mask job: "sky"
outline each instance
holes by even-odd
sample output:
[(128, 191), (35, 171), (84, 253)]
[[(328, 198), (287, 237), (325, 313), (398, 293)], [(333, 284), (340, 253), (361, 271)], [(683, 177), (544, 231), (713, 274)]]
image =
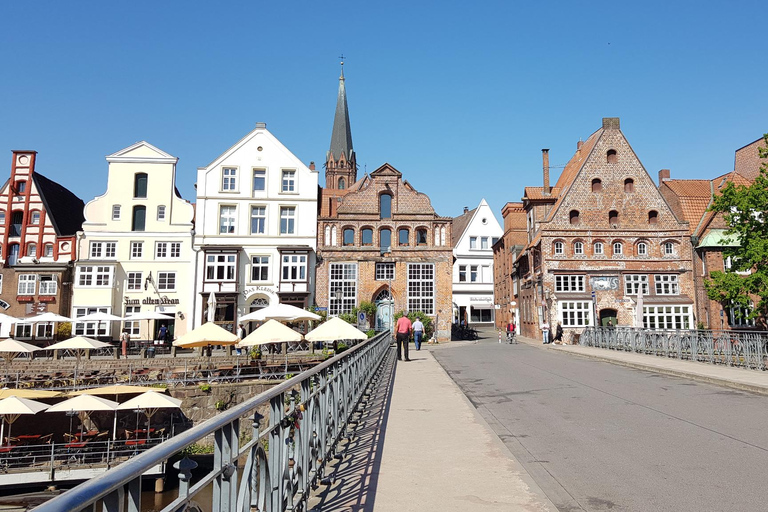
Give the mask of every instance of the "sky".
[(38, 150), (37, 171), (71, 190), (86, 202), (106, 192), (108, 166), (104, 157), (143, 139), (178, 158), (177, 186), (184, 198), (194, 201), (196, 169), (210, 163), (261, 122), (306, 165), (313, 160), (321, 170), (330, 142), (342, 54), (353, 141), (361, 176), (389, 162), (417, 189), (429, 196), (438, 215), (456, 216), (486, 199), (500, 221), (503, 204), (521, 199), (524, 186), (542, 186), (542, 148), (550, 148), (552, 184), (576, 149), (577, 142), (600, 128), (602, 117), (621, 117), (621, 129), (655, 182), (660, 169), (669, 167), (673, 179), (713, 178), (733, 169), (734, 151), (768, 133), (767, 70), (765, 63), (765, 5), (761, 2), (666, 1), (507, 1), (267, 2), (117, 1), (107, 2), (0, 2), (0, 56), (4, 67), (0, 87), (0, 162), (9, 176), (12, 149)]

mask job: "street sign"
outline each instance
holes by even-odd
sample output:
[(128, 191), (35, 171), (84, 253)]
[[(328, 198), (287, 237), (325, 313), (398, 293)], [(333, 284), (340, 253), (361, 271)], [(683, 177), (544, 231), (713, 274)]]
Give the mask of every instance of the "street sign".
[(498, 310), (501, 309), (501, 305), (497, 304), (494, 304), (494, 309)]

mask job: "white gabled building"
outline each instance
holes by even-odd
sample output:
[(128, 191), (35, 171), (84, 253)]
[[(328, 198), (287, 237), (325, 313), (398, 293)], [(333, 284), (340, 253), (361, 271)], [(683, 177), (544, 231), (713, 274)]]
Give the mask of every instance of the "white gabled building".
[(255, 129), (207, 166), (198, 169), (195, 247), (199, 250), (196, 290), (196, 326), (205, 322), (210, 303), (215, 301), (215, 322), (233, 332), (241, 316), (259, 308), (276, 303), (286, 303), (304, 308), (313, 303), (317, 216), (318, 172), (306, 166), (266, 129), (266, 123), (257, 123)]
[(483, 198), (478, 207), (470, 211), (466, 206), (462, 215), (454, 218), (452, 228), (454, 261), (453, 268), (453, 307), (454, 323), (461, 322), (466, 319), (468, 324), (492, 324), (494, 320), (494, 299), (493, 244), (503, 235), (503, 231), (487, 202)]
[(142, 141), (106, 157), (109, 166), (106, 192), (85, 205), (85, 220), (77, 238), (79, 256), (75, 268), (71, 317), (76, 318), (90, 313), (103, 312), (120, 316), (147, 311), (158, 311), (174, 316), (170, 321), (133, 321), (120, 325), (116, 322), (74, 322), (72, 335), (117, 338), (122, 327), (128, 329), (133, 339), (144, 340), (155, 339), (160, 326), (165, 324), (174, 338), (183, 335), (191, 326), (194, 286), (194, 253), (192, 247), (194, 206), (180, 197), (176, 185), (176, 158), (146, 142)]

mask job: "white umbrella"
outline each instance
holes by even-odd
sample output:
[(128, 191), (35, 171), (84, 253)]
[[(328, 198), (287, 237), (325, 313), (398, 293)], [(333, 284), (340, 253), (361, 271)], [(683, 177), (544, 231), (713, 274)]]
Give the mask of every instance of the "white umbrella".
[(147, 438), (149, 438), (151, 417), (156, 413), (158, 409), (165, 408), (180, 408), (182, 400), (173, 398), (162, 393), (149, 391), (138, 396), (119, 405), (116, 410), (143, 410), (147, 418)]
[(231, 345), (237, 343), (239, 339), (237, 335), (228, 331), (211, 321), (210, 321), (185, 334), (173, 342), (174, 346), (189, 348), (211, 345)]
[(39, 347), (26, 343), (10, 338), (0, 341), (0, 353), (6, 361), (6, 379), (8, 374), (8, 368), (13, 359), (20, 354), (27, 353), (31, 353), (42, 349)]
[(113, 347), (111, 344), (103, 342), (90, 338), (82, 336), (78, 336), (56, 343), (45, 348), (45, 350), (74, 350), (76, 357), (75, 375), (74, 380), (75, 388), (77, 385), (79, 365), (81, 357), (81, 350), (87, 352), (93, 349), (98, 349), (102, 348)]
[[(46, 410), (47, 413), (56, 412), (65, 412), (70, 413), (70, 434), (72, 429), (71, 420), (74, 412), (82, 412), (89, 416), (89, 413), (95, 411), (116, 411), (118, 403), (113, 401), (102, 398), (96, 396), (83, 394), (79, 395), (56, 404), (50, 407)], [(116, 414), (115, 414), (113, 430), (113, 440), (116, 432)], [(83, 424), (81, 420), (81, 441), (82, 437)]]
[(301, 341), (302, 335), (299, 333), (275, 320), (269, 320), (251, 333), (237, 345), (240, 347), (246, 347), (265, 344), (293, 341)]
[(0, 314), (0, 323), (8, 322), (13, 323), (17, 322), (18, 318), (8, 315), (1, 313)]
[(128, 315), (123, 319), (126, 321), (134, 321), (147, 320), (147, 329), (150, 342), (154, 334), (149, 330), (149, 320), (173, 320), (173, 314), (169, 313), (165, 313), (157, 311), (146, 311), (142, 312), (135, 313)]
[(96, 321), (100, 322), (115, 321), (121, 321), (125, 319), (119, 316), (103, 312), (96, 312), (75, 318), (74, 321), (80, 322), (81, 321)]
[(350, 324), (338, 317), (333, 317), (304, 336), (307, 341), (327, 341), (350, 340), (364, 340), (368, 338), (367, 334), (359, 330)]
[(42, 314), (22, 319), (16, 320), (16, 323), (30, 323), (53, 322), (70, 322), (74, 321), (71, 318), (60, 315), (51, 312), (47, 312)]
[(207, 304), (208, 307), (207, 312), (207, 318), (208, 322), (213, 322), (215, 318), (216, 300), (215, 293), (211, 292), (208, 299)]
[[(9, 444), (10, 446), (11, 430), (12, 424), (17, 420), (20, 415), (26, 415), (35, 414), (48, 408), (49, 406), (40, 402), (14, 396), (11, 396), (0, 400), (0, 414), (9, 425)], [(2, 440), (3, 434), (3, 429), (0, 425), (0, 441)]]
[(247, 314), (239, 318), (240, 321), (263, 321), (271, 319), (286, 321), (311, 320), (320, 320), (320, 316), (302, 309), (288, 304), (278, 303), (269, 306)]

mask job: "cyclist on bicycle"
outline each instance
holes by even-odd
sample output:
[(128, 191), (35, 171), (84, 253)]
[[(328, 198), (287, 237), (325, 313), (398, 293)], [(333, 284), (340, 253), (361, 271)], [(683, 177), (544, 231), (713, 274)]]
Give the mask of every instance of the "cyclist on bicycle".
[(507, 326), (507, 339), (508, 343), (513, 343), (515, 338), (515, 326), (514, 321), (510, 320)]

